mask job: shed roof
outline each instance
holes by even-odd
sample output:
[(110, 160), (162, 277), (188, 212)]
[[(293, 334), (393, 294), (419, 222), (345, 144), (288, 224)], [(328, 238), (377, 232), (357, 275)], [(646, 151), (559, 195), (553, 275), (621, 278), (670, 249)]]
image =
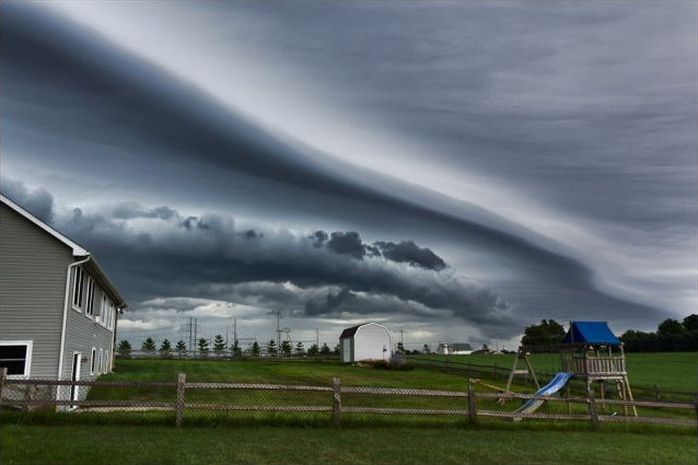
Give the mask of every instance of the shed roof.
[(361, 324), (344, 329), (340, 335), (340, 339), (350, 338), (354, 336), (358, 330), (360, 328), (364, 326), (371, 325), (375, 325), (387, 330), (385, 327), (377, 323), (369, 322), (361, 323)]
[(561, 344), (600, 344), (616, 346), (621, 345), (621, 341), (614, 335), (608, 326), (607, 322), (597, 321), (573, 321)]

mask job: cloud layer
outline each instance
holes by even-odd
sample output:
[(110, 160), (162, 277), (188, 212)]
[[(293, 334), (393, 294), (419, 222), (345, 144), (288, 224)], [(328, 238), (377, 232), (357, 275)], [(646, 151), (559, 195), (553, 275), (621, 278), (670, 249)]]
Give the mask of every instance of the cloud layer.
[(695, 305), (696, 149), (696, 45), (695, 6), (547, 4), (542, 10), (511, 2), (367, 3), (301, 2), (293, 7), (248, 3), (164, 4), (149, 2), (127, 7), (116, 2), (55, 2), (47, 10), (13, 1), (2, 3), (3, 70), (2, 75), (2, 189), (43, 218), (50, 220), (93, 250), (132, 302), (132, 329), (164, 328), (164, 310), (151, 302), (181, 298), (198, 308), (197, 299), (253, 306), (259, 314), (282, 307), (315, 325), (344, 324), (359, 318), (383, 319), (430, 337), (505, 337), (542, 317), (608, 319), (618, 327), (653, 327), (659, 317), (691, 312)]

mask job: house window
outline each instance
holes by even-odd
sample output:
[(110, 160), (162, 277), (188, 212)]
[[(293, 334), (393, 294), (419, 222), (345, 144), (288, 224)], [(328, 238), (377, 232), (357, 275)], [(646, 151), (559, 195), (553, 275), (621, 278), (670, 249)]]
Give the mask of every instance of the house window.
[(104, 373), (103, 361), (104, 359), (104, 352), (102, 348), (100, 348), (99, 351), (99, 356), (97, 368), (99, 374)]
[(96, 362), (96, 348), (92, 348), (91, 355), (91, 364), (90, 373), (92, 376), (95, 372)]
[(33, 341), (0, 341), (0, 367), (7, 367), (9, 377), (29, 377), (30, 373)]
[(82, 267), (76, 267), (73, 284), (73, 302), (72, 300), (73, 307), (77, 310), (81, 309), (83, 305), (83, 290), (84, 272)]
[(100, 314), (98, 320), (103, 326), (108, 327), (108, 298), (106, 294), (102, 293), (102, 297), (100, 301)]
[(105, 366), (104, 373), (108, 373), (111, 369), (110, 364), (111, 364), (111, 360), (109, 356), (109, 351), (107, 350), (105, 350)]
[(86, 281), (87, 285), (86, 286), (86, 299), (85, 304), (86, 302), (85, 313), (86, 315), (92, 317), (94, 316), (94, 290), (95, 286), (94, 281), (91, 277), (87, 276)]

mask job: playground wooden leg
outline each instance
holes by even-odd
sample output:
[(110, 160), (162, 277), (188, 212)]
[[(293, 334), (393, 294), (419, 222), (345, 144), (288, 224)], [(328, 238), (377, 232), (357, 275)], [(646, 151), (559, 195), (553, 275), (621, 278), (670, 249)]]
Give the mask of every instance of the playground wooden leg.
[[(570, 390), (569, 385), (566, 387), (565, 394), (566, 399), (570, 398)], [(567, 402), (567, 413), (570, 414), (572, 413), (571, 402), (570, 404), (569, 400)]]
[[(626, 389), (627, 389), (628, 398), (631, 402), (632, 401), (634, 400), (629, 383), (627, 376), (625, 376), (624, 379), (624, 384)], [(637, 410), (635, 405), (632, 406), (632, 407), (635, 418), (636, 417), (638, 416)]]
[(605, 396), (605, 381), (602, 380), (600, 383), (600, 397), (601, 401), (600, 410), (605, 413), (605, 402), (604, 404)]
[[(626, 400), (625, 384), (624, 381), (620, 381), (619, 383), (618, 381), (618, 388), (619, 396), (621, 400)], [(623, 406), (624, 411), (624, 415), (628, 416), (628, 409), (627, 404)]]

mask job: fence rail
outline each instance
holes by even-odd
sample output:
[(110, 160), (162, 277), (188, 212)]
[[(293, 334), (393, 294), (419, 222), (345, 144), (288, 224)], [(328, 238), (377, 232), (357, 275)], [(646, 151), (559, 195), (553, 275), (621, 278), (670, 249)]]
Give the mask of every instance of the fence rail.
[[(334, 424), (340, 424), (343, 416), (358, 414), (383, 415), (455, 416), (465, 418), (474, 423), (481, 417), (493, 417), (517, 421), (528, 419), (541, 419), (559, 421), (588, 421), (595, 427), (600, 423), (622, 422), (679, 425), (696, 425), (697, 418), (668, 418), (656, 416), (626, 416), (602, 414), (598, 410), (608, 406), (634, 407), (685, 410), (694, 410), (698, 416), (698, 402), (654, 401), (640, 401), (605, 399), (596, 399), (592, 394), (588, 397), (550, 397), (513, 393), (507, 394), (506, 398), (525, 401), (540, 400), (550, 403), (567, 403), (568, 413), (535, 412), (523, 414), (516, 410), (492, 409), (502, 394), (476, 392), (473, 384), (469, 383), (467, 391), (383, 387), (343, 386), (338, 378), (334, 378), (332, 384), (327, 386), (287, 385), (248, 383), (221, 383), (187, 382), (185, 374), (181, 373), (176, 382), (137, 381), (72, 381), (44, 379), (0, 379), (0, 406), (25, 410), (41, 408), (69, 409), (76, 412), (105, 412), (147, 410), (174, 412), (176, 426), (182, 425), (188, 411), (311, 413), (328, 413)], [(172, 401), (140, 399), (114, 399), (104, 400), (60, 399), (55, 389), (44, 390), (44, 397), (37, 395), (39, 387), (76, 386), (149, 389), (170, 392)], [(226, 391), (249, 392), (284, 392), (292, 396), (281, 399), (281, 404), (267, 404), (254, 397), (244, 399), (235, 403), (224, 397)], [(346, 401), (357, 396), (379, 396), (372, 399), (373, 403), (379, 403), (387, 397), (411, 397), (417, 399), (419, 405), (407, 407), (395, 407), (387, 405), (346, 405)], [(450, 399), (466, 403), (444, 408), (427, 403), (430, 398)], [(194, 391), (220, 391), (220, 396), (202, 401), (191, 398)], [(574, 404), (584, 406), (581, 413), (572, 413), (569, 409)], [(300, 394), (313, 393), (317, 395), (309, 401)], [(293, 403), (299, 399), (306, 402), (299, 405)], [(322, 392), (329, 396), (317, 398)]]

